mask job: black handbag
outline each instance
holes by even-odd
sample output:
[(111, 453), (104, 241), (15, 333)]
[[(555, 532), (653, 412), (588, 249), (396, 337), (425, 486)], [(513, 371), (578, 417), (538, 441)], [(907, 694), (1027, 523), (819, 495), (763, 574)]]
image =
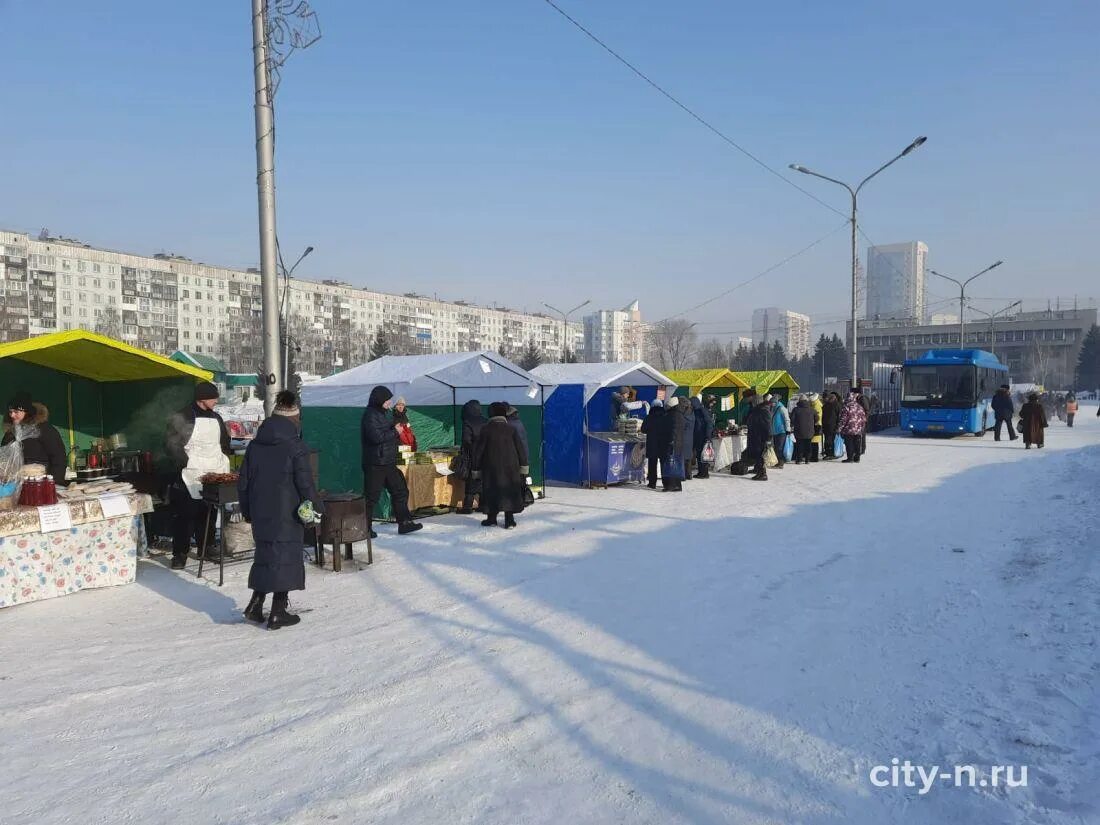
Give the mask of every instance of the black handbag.
[(464, 448), (450, 462), (449, 468), (456, 477), (461, 480), (468, 480), (471, 472), (471, 465), (469, 453)]
[(535, 500), (535, 497), (531, 489), (530, 485), (525, 484), (523, 491), (523, 501), (524, 507), (528, 507), (534, 504)]

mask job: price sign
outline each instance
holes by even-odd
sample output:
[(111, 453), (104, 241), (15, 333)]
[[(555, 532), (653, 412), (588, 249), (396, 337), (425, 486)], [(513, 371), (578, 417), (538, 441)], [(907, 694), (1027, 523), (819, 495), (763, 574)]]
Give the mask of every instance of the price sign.
[(70, 510), (68, 504), (59, 504), (57, 505), (38, 507), (40, 522), (40, 530), (44, 533), (71, 529), (72, 525)]
[(131, 515), (130, 503), (127, 497), (120, 495), (104, 496), (99, 498), (103, 514), (105, 519), (122, 517)]

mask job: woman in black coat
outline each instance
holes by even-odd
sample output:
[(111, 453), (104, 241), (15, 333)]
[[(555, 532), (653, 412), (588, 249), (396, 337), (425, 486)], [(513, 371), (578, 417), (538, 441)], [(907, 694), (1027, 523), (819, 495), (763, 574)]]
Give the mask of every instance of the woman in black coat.
[(506, 416), (507, 404), (495, 403), (490, 406), (490, 418), (482, 430), (473, 450), (473, 467), (482, 484), (481, 509), (488, 517), (482, 521), (482, 526), (496, 526), (498, 513), (503, 510), (505, 514), (504, 529), (510, 529), (516, 526), (514, 515), (523, 511), (526, 477), (529, 473), (527, 452), (517, 432), (509, 423)]
[(839, 423), (840, 407), (839, 398), (835, 392), (830, 392), (825, 395), (822, 404), (822, 431), (823, 435), (822, 448), (822, 459), (832, 459), (836, 457), (834, 450), (835, 440)]
[(650, 489), (656, 489), (659, 459), (667, 453), (669, 446), (670, 430), (664, 423), (667, 416), (662, 400), (657, 400), (653, 404), (641, 426), (641, 431), (646, 437), (647, 477), (647, 484)]
[(680, 425), (682, 429), (682, 438), (680, 455), (684, 466), (684, 473), (683, 480), (691, 480), (695, 451), (695, 418), (693, 408), (688, 398), (682, 396), (676, 409), (680, 417)]
[(274, 629), (297, 624), (301, 618), (287, 612), (288, 591), (305, 589), (305, 571), (303, 558), (304, 526), (298, 515), (298, 508), (306, 501), (311, 501), (315, 512), (320, 513), (321, 503), (314, 486), (307, 444), (300, 438), (300, 411), (296, 396), (290, 392), (282, 392), (279, 396), (273, 417), (264, 421), (248, 448), (239, 474), (238, 489), (241, 512), (245, 519), (251, 522), (256, 551), (248, 582), (253, 594), (245, 613), (247, 620), (263, 622), (263, 604), (267, 593), (275, 594), (267, 627)]
[(6, 431), (0, 444), (7, 445), (16, 439), (15, 424), (24, 428), (37, 427), (37, 436), (25, 438), (21, 441), (23, 465), (36, 464), (44, 466), (46, 474), (51, 476), (58, 486), (66, 486), (67, 454), (60, 433), (48, 421), (49, 413), (45, 405), (33, 401), (30, 393), (21, 390), (8, 402), (8, 412), (5, 418)]
[(808, 398), (803, 397), (798, 402), (791, 416), (791, 424), (795, 442), (793, 458), (795, 464), (809, 463), (812, 440), (815, 434), (816, 417), (812, 403)]
[[(465, 403), (462, 410), (461, 451), (464, 456), (466, 466), (472, 470), (473, 461), (472, 457), (474, 448), (486, 423), (480, 402), (476, 400), (470, 400)], [(462, 507), (456, 511), (461, 514), (469, 514), (473, 512), (473, 500), (482, 490), (482, 482), (470, 472), (465, 479), (464, 497)]]
[(692, 397), (691, 402), (693, 417), (693, 457), (697, 473), (695, 478), (709, 478), (708, 468), (701, 456), (713, 429), (713, 418), (708, 413), (699, 397)]

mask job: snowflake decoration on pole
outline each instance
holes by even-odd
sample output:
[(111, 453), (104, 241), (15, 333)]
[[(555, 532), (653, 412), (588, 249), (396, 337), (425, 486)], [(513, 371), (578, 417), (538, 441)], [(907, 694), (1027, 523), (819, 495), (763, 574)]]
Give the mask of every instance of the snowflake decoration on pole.
[(317, 15), (305, 0), (267, 0), (266, 14), (267, 63), (269, 96), (273, 99), (278, 88), (283, 65), (295, 51), (306, 49), (322, 38)]

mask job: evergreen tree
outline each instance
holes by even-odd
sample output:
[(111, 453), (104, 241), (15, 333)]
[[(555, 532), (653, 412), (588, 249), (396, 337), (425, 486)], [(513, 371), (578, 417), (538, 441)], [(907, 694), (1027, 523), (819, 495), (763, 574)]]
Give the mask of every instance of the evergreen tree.
[(767, 348), (766, 370), (787, 370), (789, 365), (786, 353), (779, 341), (774, 341), (771, 346)]
[(734, 371), (747, 371), (751, 370), (752, 356), (751, 350), (741, 343), (731, 357), (729, 368)]
[(906, 356), (904, 344), (900, 341), (894, 341), (884, 359), (886, 363), (899, 364), (904, 362)]
[(529, 371), (534, 369), (542, 363), (544, 358), (543, 353), (532, 337), (528, 342), (523, 351), (520, 357), (519, 364), (522, 368)]
[(1100, 327), (1094, 324), (1089, 330), (1085, 337), (1078, 357), (1076, 385), (1075, 389), (1092, 390), (1100, 389)]
[(384, 356), (391, 355), (392, 351), (388, 338), (383, 330), (380, 327), (370, 348), (368, 360), (372, 361)]

